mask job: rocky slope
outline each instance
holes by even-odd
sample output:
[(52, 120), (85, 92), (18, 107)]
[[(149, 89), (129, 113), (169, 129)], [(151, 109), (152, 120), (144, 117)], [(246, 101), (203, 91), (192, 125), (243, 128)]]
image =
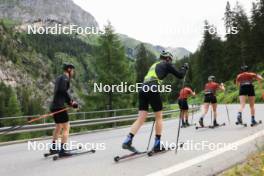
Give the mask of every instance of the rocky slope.
[(0, 0), (0, 18), (8, 18), (14, 20), (24, 23), (28, 23), (37, 21), (42, 20), (42, 21), (53, 20), (57, 21), (63, 24), (73, 24), (84, 27), (98, 27), (98, 24), (93, 16), (89, 13), (85, 11), (80, 7), (75, 4), (72, 0), (15, 0)]

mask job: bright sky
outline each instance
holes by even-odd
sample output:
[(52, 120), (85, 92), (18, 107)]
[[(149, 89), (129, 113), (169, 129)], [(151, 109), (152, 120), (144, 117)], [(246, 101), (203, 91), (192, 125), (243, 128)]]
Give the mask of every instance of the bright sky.
[[(101, 29), (107, 22), (108, 19), (115, 28), (116, 32), (124, 34), (144, 42), (148, 42), (157, 45), (176, 47), (184, 47), (193, 52), (195, 51), (201, 42), (203, 30), (204, 20), (208, 20), (210, 24), (213, 24), (218, 28), (218, 32), (221, 36), (225, 33), (223, 19), (227, 0), (129, 0), (74, 0), (74, 2), (93, 15), (99, 24)], [(232, 8), (237, 1), (244, 7), (245, 11), (249, 14), (253, 3), (257, 0), (229, 0)]]

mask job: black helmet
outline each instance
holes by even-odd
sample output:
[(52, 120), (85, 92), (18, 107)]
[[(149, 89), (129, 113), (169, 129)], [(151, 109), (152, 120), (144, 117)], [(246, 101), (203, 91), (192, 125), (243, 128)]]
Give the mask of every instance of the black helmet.
[(67, 70), (69, 68), (74, 69), (75, 68), (73, 64), (69, 63), (64, 63), (63, 66), (63, 70)]
[(215, 76), (212, 75), (208, 77), (208, 81), (215, 81), (216, 77), (215, 79)]
[(240, 67), (241, 71), (244, 71), (242, 72), (248, 71), (248, 66), (247, 65), (243, 65), (242, 67), (241, 65), (241, 69)]
[(170, 52), (166, 51), (163, 50), (160, 55), (161, 60), (162, 58), (166, 58), (169, 57), (172, 61), (173, 57), (173, 56)]

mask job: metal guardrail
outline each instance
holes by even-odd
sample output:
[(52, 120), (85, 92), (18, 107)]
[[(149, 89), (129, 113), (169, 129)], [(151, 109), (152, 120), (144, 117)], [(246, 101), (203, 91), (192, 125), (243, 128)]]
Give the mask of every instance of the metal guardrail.
[[(107, 113), (111, 112), (115, 113), (125, 111), (130, 111), (137, 110), (137, 108), (124, 108), (126, 109), (120, 109), (106, 110), (94, 111), (82, 112), (78, 112), (68, 113), (70, 115), (87, 114), (102, 113)], [(20, 116), (12, 117), (1, 117), (0, 120), (4, 120), (19, 119), (28, 118), (32, 118), (40, 116), (40, 114), (35, 114), (37, 115)]]
[[(106, 124), (123, 122), (135, 120), (138, 116), (138, 114), (132, 114), (130, 115), (123, 115), (119, 116), (107, 117), (91, 119), (78, 120), (70, 121), (71, 127), (91, 126), (93, 125)], [(9, 131), (8, 134), (12, 134), (19, 133), (27, 132), (42, 131), (54, 129), (54, 123), (43, 123), (41, 124), (27, 125), (23, 126), (20, 128), (12, 130)], [(163, 111), (163, 115), (165, 116), (170, 115), (176, 112), (177, 112), (181, 111), (178, 109), (176, 110), (171, 110)], [(0, 128), (0, 134), (4, 134), (7, 130), (13, 128), (9, 126), (10, 127), (4, 127)], [(200, 109), (200, 106), (195, 105), (197, 106), (192, 106), (192, 108), (190, 108), (192, 112), (196, 111)], [(149, 113), (148, 119), (154, 117), (154, 113)], [(68, 113), (71, 114), (77, 114), (75, 113)]]

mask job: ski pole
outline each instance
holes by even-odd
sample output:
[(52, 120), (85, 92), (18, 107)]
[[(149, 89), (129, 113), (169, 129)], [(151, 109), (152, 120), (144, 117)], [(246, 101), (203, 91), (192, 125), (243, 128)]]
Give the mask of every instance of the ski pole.
[[(181, 117), (179, 117), (178, 129), (177, 134), (176, 147), (175, 154), (177, 154), (178, 148), (179, 137), (180, 133), (181, 125)], [(181, 112), (180, 113), (181, 115)]]
[(213, 119), (212, 114), (212, 106), (210, 112), (211, 110), (211, 125), (212, 123), (212, 117)]
[(227, 105), (228, 104), (225, 104), (227, 115), (229, 124), (230, 126), (230, 120), (229, 111)]
[(191, 124), (193, 124), (193, 120), (194, 112), (194, 105), (192, 103), (192, 117)]
[(151, 132), (149, 138), (147, 147), (146, 151), (148, 151), (151, 139), (154, 127), (155, 122), (155, 118), (152, 125)]
[[(225, 104), (225, 106), (227, 114), (229, 124), (230, 126), (230, 119), (229, 112), (226, 101)], [(225, 94), (226, 96), (226, 91)]]
[(37, 118), (32, 119), (26, 123), (30, 124), (31, 123), (39, 120), (42, 119), (55, 115), (68, 110), (69, 109), (71, 108), (69, 107), (62, 109), (58, 111), (43, 115)]
[(2, 134), (6, 134), (12, 131), (18, 130), (19, 129), (26, 125), (39, 120), (45, 118), (49, 117), (50, 116), (54, 116), (52, 115), (58, 114), (67, 110), (71, 108), (69, 107), (62, 109), (58, 111), (47, 114), (45, 114), (39, 117), (35, 118), (32, 119), (25, 124), (20, 125), (16, 125), (9, 127), (11, 128), (5, 129), (0, 131), (0, 133), (5, 132)]
[[(175, 154), (177, 154), (178, 148), (179, 137), (180, 133), (181, 125), (181, 117), (179, 117), (178, 129), (177, 133), (176, 146)], [(188, 70), (187, 70), (182, 83), (182, 88), (184, 88), (186, 77), (186, 76), (188, 72)]]

